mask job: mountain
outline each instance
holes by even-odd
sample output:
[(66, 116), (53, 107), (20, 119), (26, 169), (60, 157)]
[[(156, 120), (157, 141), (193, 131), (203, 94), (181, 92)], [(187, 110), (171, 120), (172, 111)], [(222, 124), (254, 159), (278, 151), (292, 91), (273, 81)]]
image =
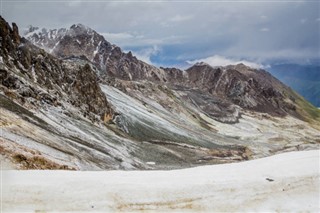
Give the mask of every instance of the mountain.
[(279, 152), (319, 148), (319, 111), (289, 88), (265, 71), (253, 69), (241, 64), (235, 66), (213, 67), (203, 63), (196, 64), (185, 71), (174, 68), (158, 68), (140, 61), (130, 53), (125, 53), (118, 47), (109, 43), (95, 31), (81, 24), (73, 25), (68, 29), (45, 30), (31, 26), (24, 38), (20, 36), (16, 24), (9, 25), (4, 19), (0, 18), (1, 57), (0, 74), (1, 84), (0, 91), (1, 115), (0, 122), (2, 130), (0, 153), (6, 159), (15, 163), (18, 168), (95, 170), (108, 169), (170, 169), (190, 167), (200, 165), (234, 162), (267, 156)]
[[(98, 84), (98, 80), (95, 73), (88, 64), (82, 67), (65, 61), (61, 61), (42, 50), (36, 47), (31, 43), (25, 39), (19, 36), (18, 28), (14, 23), (12, 29), (2, 18), (1, 23), (1, 63), (1, 82), (4, 87), (4, 93), (10, 94), (20, 103), (37, 106), (43, 102), (55, 105), (60, 105), (63, 100), (79, 107), (83, 113), (91, 113), (102, 116), (106, 113), (111, 113), (111, 109), (107, 101)], [(38, 100), (29, 102), (29, 98)]]
[(25, 37), (39, 47), (44, 49), (53, 55), (59, 58), (82, 57), (92, 62), (99, 70), (99, 76), (103, 78), (106, 77), (114, 77), (126, 80), (138, 80), (143, 79), (163, 81), (164, 73), (155, 67), (145, 63), (133, 56), (131, 52), (127, 53), (122, 52), (120, 48), (115, 45), (112, 45), (107, 41), (103, 37), (93, 30), (81, 24), (73, 25), (68, 29), (63, 28), (51, 30), (43, 29), (39, 30), (39, 28), (30, 26), (28, 31), (26, 31)]
[[(263, 70), (252, 69), (242, 64), (220, 68), (214, 68), (202, 62), (191, 67), (184, 72), (175, 68), (171, 69), (157, 68), (140, 61), (130, 53), (123, 53), (120, 48), (107, 42), (103, 37), (93, 30), (81, 24), (72, 25), (69, 29), (58, 29), (50, 30), (44, 29), (40, 30), (36, 27), (30, 27), (26, 35), (27, 38), (39, 47), (48, 50), (57, 57), (61, 58), (78, 56), (77, 57), (83, 56), (91, 62), (100, 70), (98, 73), (101, 78), (107, 78), (114, 77), (124, 80), (149, 80), (153, 82), (163, 83), (171, 85), (187, 85), (186, 88), (196, 88), (206, 95), (212, 95), (220, 101), (211, 102), (209, 105), (218, 105), (214, 107), (205, 106), (201, 109), (207, 109), (211, 115), (216, 114), (215, 118), (221, 117), (222, 110), (212, 110), (219, 108), (225, 109), (219, 105), (239, 105), (244, 108), (281, 116), (289, 114), (302, 118), (294, 102), (295, 96), (288, 87), (281, 83), (267, 72)], [(234, 106), (227, 107), (234, 115), (236, 111)], [(230, 119), (223, 119), (235, 122), (237, 120), (237, 116)]]
[(300, 94), (307, 100), (311, 102), (315, 107), (320, 107), (320, 65), (315, 64), (313, 65), (286, 64), (285, 64), (277, 64), (271, 66), (270, 71), (273, 75), (286, 84), (291, 87)]

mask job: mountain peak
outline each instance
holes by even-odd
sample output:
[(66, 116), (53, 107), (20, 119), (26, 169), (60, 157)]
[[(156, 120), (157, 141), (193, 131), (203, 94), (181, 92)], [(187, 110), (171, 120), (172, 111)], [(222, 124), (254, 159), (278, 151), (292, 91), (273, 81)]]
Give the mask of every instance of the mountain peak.
[(212, 66), (205, 62), (201, 62), (203, 61), (199, 62), (198, 62), (193, 65), (194, 66), (207, 66), (212, 67)]
[(74, 24), (70, 27), (68, 32), (70, 33), (68, 34), (75, 33), (76, 35), (80, 34), (78, 35), (84, 34), (90, 36), (94, 35), (92, 34), (97, 34), (97, 32), (96, 32), (92, 29), (84, 25), (79, 23), (80, 24)]
[(244, 64), (245, 63), (239, 63), (235, 65), (230, 65), (224, 66), (229, 69), (233, 69), (244, 72), (245, 71), (256, 71), (257, 69)]
[(68, 29), (49, 30), (44, 33), (36, 29), (36, 33), (28, 33), (25, 37), (37, 46), (44, 49), (51, 54), (59, 58), (78, 58), (84, 56), (100, 70), (99, 73), (102, 77), (113, 76), (128, 80), (148, 78), (149, 79), (156, 79), (160, 81), (165, 81), (163, 70), (156, 68), (137, 59), (131, 52), (125, 53), (121, 50), (121, 48), (106, 41), (104, 37), (92, 29), (82, 24), (74, 24)]
[(35, 31), (39, 30), (39, 27), (31, 25), (28, 25), (26, 29), (25, 27), (25, 31), (24, 29), (22, 33), (24, 34), (22, 35), (28, 35), (26, 34), (37, 32)]
[(90, 28), (80, 23), (77, 24), (73, 24), (70, 28), (71, 29), (78, 29), (76, 28), (81, 29), (86, 29)]
[[(1, 30), (0, 35), (1, 37), (5, 37), (10, 36), (12, 40), (10, 43), (14, 42), (12, 43), (19, 45), (21, 37), (20, 38), (18, 26), (14, 23), (12, 23), (12, 27), (7, 23), (5, 19), (2, 18), (2, 16), (0, 16), (0, 28)], [(1, 44), (2, 43), (7, 42), (6, 39), (2, 39), (0, 41), (1, 50), (4, 46), (6, 46)]]

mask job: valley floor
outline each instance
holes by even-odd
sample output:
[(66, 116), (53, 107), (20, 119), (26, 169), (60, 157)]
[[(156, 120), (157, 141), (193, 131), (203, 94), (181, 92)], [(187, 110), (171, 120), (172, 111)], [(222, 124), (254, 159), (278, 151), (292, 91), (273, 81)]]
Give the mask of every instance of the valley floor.
[(291, 152), (255, 160), (237, 163), (199, 167), (188, 169), (165, 171), (43, 171), (35, 170), (21, 171), (1, 170), (2, 188), (2, 212), (36, 212), (91, 211), (134, 212), (138, 211), (185, 212), (191, 211), (224, 212), (255, 211), (264, 212), (268, 211), (285, 212), (319, 212), (320, 206), (320, 199), (319, 166), (320, 154), (319, 150)]

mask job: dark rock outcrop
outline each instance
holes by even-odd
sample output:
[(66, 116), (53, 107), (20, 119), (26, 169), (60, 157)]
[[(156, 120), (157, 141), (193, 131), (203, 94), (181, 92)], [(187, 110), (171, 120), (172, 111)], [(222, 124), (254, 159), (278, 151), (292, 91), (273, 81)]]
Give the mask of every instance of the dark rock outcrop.
[[(79, 108), (84, 102), (88, 106), (87, 111), (104, 116), (104, 114), (108, 114), (111, 113), (111, 109), (106, 107), (107, 103), (106, 97), (102, 92), (98, 84), (98, 79), (96, 74), (87, 63), (85, 66), (80, 68), (76, 74), (74, 81), (71, 85), (70, 95), (75, 102)], [(101, 109), (107, 110), (101, 113)]]
[(1, 48), (0, 55), (1, 59), (0, 76), (2, 90), (13, 90), (9, 93), (16, 93), (18, 100), (34, 99), (39, 104), (43, 103), (52, 104), (56, 104), (63, 101), (70, 102), (80, 109), (86, 115), (92, 113), (102, 117), (106, 114), (112, 113), (111, 107), (105, 97), (98, 84), (97, 74), (91, 68), (88, 64), (81, 65), (75, 64), (69, 61), (64, 62), (32, 44), (27, 40), (19, 37), (18, 28), (14, 23), (12, 29), (9, 24), (0, 16), (0, 27)]

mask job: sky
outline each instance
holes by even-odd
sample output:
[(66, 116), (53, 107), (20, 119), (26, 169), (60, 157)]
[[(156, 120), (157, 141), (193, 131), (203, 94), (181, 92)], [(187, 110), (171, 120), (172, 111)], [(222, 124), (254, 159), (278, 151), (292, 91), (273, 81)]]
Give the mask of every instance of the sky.
[(128, 0), (124, 1), (106, 1), (102, 0), (86, 1), (32, 0), (1, 0), (1, 15), (9, 22), (17, 23), (21, 31), (29, 25), (50, 28), (69, 27), (73, 24), (81, 23), (93, 29), (104, 36), (108, 41), (119, 46), (125, 51), (132, 51), (139, 59), (158, 66), (174, 66), (182, 68), (201, 61), (217, 66), (241, 62), (254, 67), (266, 67), (273, 63), (288, 63), (309, 64), (320, 60), (320, 1), (283, 1), (279, 0), (261, 1), (215, 1), (207, 0), (193, 1), (189, 0), (155, 1)]

